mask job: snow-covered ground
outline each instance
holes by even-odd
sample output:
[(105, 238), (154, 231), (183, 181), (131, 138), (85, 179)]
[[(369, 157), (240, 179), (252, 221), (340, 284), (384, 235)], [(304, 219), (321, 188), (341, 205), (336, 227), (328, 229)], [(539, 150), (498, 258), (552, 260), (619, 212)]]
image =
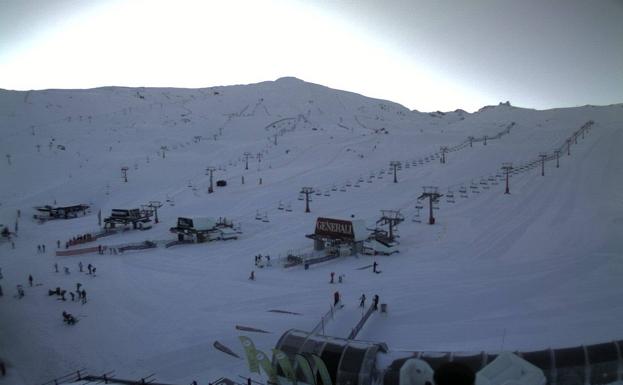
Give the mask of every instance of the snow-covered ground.
[[(134, 89), (113, 87), (88, 90), (0, 91), (0, 176), (0, 222), (14, 229), (18, 209), (22, 210), (14, 250), (9, 242), (1, 243), (0, 356), (8, 365), (9, 377), (0, 377), (0, 384), (36, 384), (81, 368), (100, 374), (114, 369), (118, 377), (137, 378), (155, 372), (159, 382), (186, 383), (197, 379), (201, 384), (222, 376), (248, 375), (246, 364), (211, 347), (216, 339), (242, 355), (236, 324), (269, 330), (270, 334), (250, 334), (258, 348), (268, 352), (287, 328), (311, 330), (330, 307), (334, 290), (341, 291), (345, 305), (326, 326), (326, 334), (346, 337), (361, 315), (357, 298), (377, 294), (390, 311), (387, 315), (374, 314), (357, 338), (386, 342), (392, 350), (527, 350), (604, 342), (622, 338), (623, 296), (623, 105), (534, 111), (505, 105), (487, 107), (475, 113), (456, 112), (425, 114), (395, 104), (303, 82), (289, 77), (275, 82), (203, 89)], [(176, 238), (168, 230), (180, 215), (226, 217), (241, 225), (243, 235), (237, 240), (145, 250), (116, 255), (54, 256), (56, 241), (98, 230), (96, 211), (107, 217), (112, 208), (133, 208), (154, 199), (164, 202), (153, 230), (129, 232), (101, 239), (103, 245)], [(313, 242), (307, 238), (318, 216), (364, 219), (372, 228), (382, 209), (400, 209), (407, 219), (399, 227), (400, 253), (376, 258), (381, 274), (356, 269), (372, 263), (374, 256), (345, 257), (309, 268), (283, 269), (275, 261), (290, 250), (311, 251)], [(589, 120), (596, 122), (590, 131), (560, 157), (560, 168), (547, 161), (544, 178), (539, 167), (512, 176), (510, 183), (511, 195), (504, 195), (504, 181), (497, 177), (503, 162), (518, 164), (538, 158), (540, 152), (550, 153)], [(94, 208), (89, 216), (40, 224), (32, 220), (33, 206), (54, 203), (89, 203)], [(441, 193), (454, 192), (456, 204), (442, 198), (434, 227), (426, 224), (426, 210), (422, 210), (420, 223), (412, 221), (422, 186), (438, 186)], [(447, 154), (447, 163), (419, 161), (470, 137), (494, 136), (515, 122), (508, 135)], [(59, 286), (71, 291), (79, 281), (88, 293), (88, 304), (57, 301), (47, 290)], [(311, 213), (304, 213), (304, 202), (296, 199), (304, 185), (322, 191), (323, 196), (312, 195)], [(208, 166), (216, 167), (214, 179), (226, 179), (229, 185), (208, 195)], [(256, 254), (271, 255), (274, 266), (260, 269), (252, 264)], [(69, 328), (60, 321), (63, 309), (80, 317), (78, 325)], [(403, 161), (397, 183), (392, 183), (389, 161)], [(97, 278), (78, 272), (78, 262), (97, 266)], [(331, 271), (345, 275), (344, 284), (328, 284)], [(13, 298), (18, 284), (26, 285), (26, 296), (20, 300)], [(72, 274), (54, 273), (54, 263), (69, 268)], [(120, 168), (128, 166), (128, 183), (122, 181)], [(301, 313), (298, 315), (269, 312), (272, 308)], [(469, 198), (460, 198), (459, 188), (466, 185)], [(37, 253), (37, 244), (46, 244), (46, 254)], [(40, 286), (28, 287), (29, 273)], [(480, 194), (471, 193), (472, 182), (480, 187)], [(270, 222), (254, 220), (258, 212)], [(280, 202), (293, 211), (277, 210)], [(247, 280), (254, 268), (257, 280)], [(247, 171), (244, 153), (250, 153)]]

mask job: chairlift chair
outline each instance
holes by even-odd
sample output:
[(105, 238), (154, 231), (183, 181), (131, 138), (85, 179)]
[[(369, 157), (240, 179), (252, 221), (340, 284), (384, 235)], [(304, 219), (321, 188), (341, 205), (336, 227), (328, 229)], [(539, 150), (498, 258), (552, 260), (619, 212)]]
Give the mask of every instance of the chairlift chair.
[(279, 210), (284, 210), (284, 206), (282, 202), (280, 201), (279, 200), (278, 209)]
[(290, 203), (288, 203), (285, 209), (286, 212), (292, 212), (292, 208)]
[(337, 186), (334, 184), (331, 189), (333, 191), (337, 191)]
[(299, 195), (297, 199), (301, 201), (305, 200), (304, 199), (304, 194), (300, 193), (299, 194)]
[(267, 223), (269, 222), (268, 216), (266, 211), (262, 219), (262, 222)]
[(262, 217), (258, 209), (256, 212), (256, 214), (255, 219), (258, 220), (262, 220)]
[(324, 196), (328, 196), (326, 197), (330, 196), (330, 190), (327, 189), (324, 193)]

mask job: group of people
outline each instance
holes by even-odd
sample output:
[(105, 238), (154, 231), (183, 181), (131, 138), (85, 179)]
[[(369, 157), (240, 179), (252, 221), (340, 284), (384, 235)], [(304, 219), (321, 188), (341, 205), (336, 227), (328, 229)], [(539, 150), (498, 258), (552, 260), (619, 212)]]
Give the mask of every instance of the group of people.
[(37, 245), (37, 253), (45, 253), (45, 244), (39, 244), (41, 245)]
[[(89, 242), (91, 242), (93, 239), (92, 235), (89, 233), (85, 234), (76, 236), (69, 240), (65, 243), (65, 247), (66, 249), (70, 246), (72, 246), (78, 244)], [(61, 248), (60, 247), (60, 241), (57, 241), (57, 247)]]
[[(88, 272), (89, 273), (86, 274), (95, 276), (96, 271), (96, 267), (89, 263), (87, 266)], [(78, 267), (80, 272), (84, 272), (84, 266), (82, 262), (81, 261), (78, 263)], [(64, 271), (66, 275), (70, 274), (70, 270), (68, 267), (64, 266)], [(59, 271), (58, 267), (58, 263), (54, 263), (55, 272), (58, 273)]]
[(263, 259), (267, 260), (266, 261), (266, 265), (269, 266), (270, 266), (270, 255), (263, 256), (260, 254), (259, 254), (255, 256), (255, 266), (260, 267), (264, 267)]
[[(378, 311), (379, 297), (376, 293), (373, 297), (372, 302), (373, 300), (373, 307), (374, 311)], [(360, 307), (364, 308), (365, 306), (366, 297), (364, 293), (363, 292), (360, 298), (360, 302), (359, 307)]]
[[(80, 302), (84, 305), (87, 301), (87, 297), (86, 290), (82, 288), (82, 283), (76, 283), (76, 289), (75, 294), (72, 290), (69, 293), (72, 302), (76, 301), (76, 300)], [(68, 291), (57, 286), (54, 290), (48, 290), (48, 295), (50, 296), (55, 295), (60, 298), (57, 300), (66, 301), (65, 295)]]

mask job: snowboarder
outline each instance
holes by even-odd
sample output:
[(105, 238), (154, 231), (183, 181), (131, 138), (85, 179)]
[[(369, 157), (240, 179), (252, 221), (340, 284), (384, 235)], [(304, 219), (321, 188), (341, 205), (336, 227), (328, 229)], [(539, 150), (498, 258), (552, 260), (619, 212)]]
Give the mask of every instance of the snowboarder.
[(330, 275), (330, 283), (333, 284), (334, 282), (334, 277), (335, 273), (333, 272), (331, 272)]
[(56, 263), (54, 263), (55, 272), (58, 273), (59, 272), (58, 269), (58, 264)]
[(364, 293), (363, 292), (360, 298), (360, 304), (359, 306), (363, 308), (364, 306), (365, 308), (365, 303), (366, 297)]
[(33, 279), (32, 275), (29, 275), (28, 279), (29, 283), (29, 286), (32, 287), (33, 285)]
[(83, 288), (82, 293), (82, 302), (83, 306), (87, 301), (86, 296), (86, 292)]
[(78, 265), (79, 267), (79, 271), (82, 272), (83, 272), (83, 263), (80, 261)]
[(374, 260), (373, 267), (373, 272), (376, 273), (377, 273), (377, 269), (378, 263), (375, 261)]
[(252, 270), (250, 276), (249, 275), (249, 280), (255, 280), (254, 270)]
[(376, 312), (378, 309), (379, 296), (375, 294), (373, 298), (373, 307)]
[(339, 291), (336, 291), (334, 294), (334, 307), (337, 306), (340, 301), (340, 295)]

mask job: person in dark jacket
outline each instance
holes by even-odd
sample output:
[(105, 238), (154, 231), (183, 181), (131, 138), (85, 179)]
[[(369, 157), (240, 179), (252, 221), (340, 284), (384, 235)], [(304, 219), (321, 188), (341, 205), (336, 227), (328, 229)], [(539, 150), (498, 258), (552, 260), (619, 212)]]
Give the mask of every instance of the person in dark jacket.
[(340, 301), (340, 295), (339, 291), (336, 291), (334, 294), (334, 306), (337, 306)]

